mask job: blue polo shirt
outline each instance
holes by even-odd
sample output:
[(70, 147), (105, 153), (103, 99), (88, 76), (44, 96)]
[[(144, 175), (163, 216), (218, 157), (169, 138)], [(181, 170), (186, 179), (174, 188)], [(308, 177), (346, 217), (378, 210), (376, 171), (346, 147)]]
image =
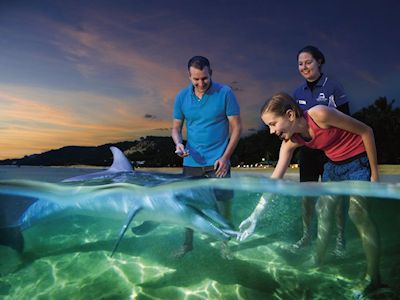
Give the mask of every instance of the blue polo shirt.
[(187, 142), (186, 147), (189, 151), (189, 156), (185, 157), (183, 161), (183, 165), (193, 167), (212, 166), (223, 154), (229, 142), (229, 125), (228, 116), (235, 116), (240, 114), (240, 109), (236, 98), (230, 87), (214, 82), (212, 82), (210, 87), (200, 100), (195, 94), (192, 84), (178, 93), (176, 97), (174, 105), (173, 118), (186, 122), (187, 136)]
[(312, 91), (308, 86), (306, 82), (294, 91), (293, 97), (299, 105), (303, 111), (307, 110), (314, 106), (319, 105), (324, 105), (328, 106), (337, 107), (346, 103), (349, 101), (345, 92), (341, 84), (325, 75), (322, 75)]

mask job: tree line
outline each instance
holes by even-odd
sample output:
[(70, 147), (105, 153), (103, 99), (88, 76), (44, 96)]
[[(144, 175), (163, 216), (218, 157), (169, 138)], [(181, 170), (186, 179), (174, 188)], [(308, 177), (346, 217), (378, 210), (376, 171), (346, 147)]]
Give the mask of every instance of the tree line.
[[(83, 165), (109, 166), (112, 162), (112, 156), (109, 146), (115, 146), (122, 150), (135, 167), (182, 167), (182, 159), (174, 153), (175, 146), (171, 137), (146, 136), (134, 141), (128, 141), (91, 147), (69, 146), (39, 154), (28, 155), (19, 159), (9, 159), (0, 161), (1, 165), (29, 165), (52, 166)], [(351, 115), (373, 128), (375, 137), (379, 164), (400, 164), (400, 118), (400, 107), (394, 107), (395, 100), (388, 101), (386, 97), (380, 97), (371, 105)], [(271, 135), (267, 127), (251, 135), (241, 138), (231, 158), (231, 166), (244, 165), (250, 165), (262, 162), (273, 165), (278, 159), (281, 142), (276, 135)], [(299, 159), (295, 153), (292, 163), (296, 163)]]

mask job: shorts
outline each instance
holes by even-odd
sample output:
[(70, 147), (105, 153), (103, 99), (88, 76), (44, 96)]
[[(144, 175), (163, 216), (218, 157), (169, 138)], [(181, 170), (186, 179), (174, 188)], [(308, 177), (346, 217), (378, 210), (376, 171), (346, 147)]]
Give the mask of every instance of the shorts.
[(328, 160), (326, 156), (322, 150), (314, 149), (304, 146), (299, 149), (300, 151), (299, 155), (300, 171), (300, 182), (319, 181), (319, 177), (323, 175), (324, 169), (324, 165)]
[[(183, 175), (186, 177), (208, 178), (217, 178), (216, 174), (215, 173), (214, 166), (199, 167), (195, 167), (183, 166)], [(217, 200), (218, 201), (228, 201), (232, 199), (234, 195), (234, 194), (233, 190), (219, 189), (214, 189), (214, 193)], [(230, 178), (230, 169), (229, 169), (226, 176), (223, 178)]]
[(368, 158), (365, 152), (344, 161), (338, 162), (329, 161), (325, 164), (324, 171), (322, 179), (323, 182), (332, 181), (358, 180), (361, 181), (370, 181), (371, 173), (369, 162)]

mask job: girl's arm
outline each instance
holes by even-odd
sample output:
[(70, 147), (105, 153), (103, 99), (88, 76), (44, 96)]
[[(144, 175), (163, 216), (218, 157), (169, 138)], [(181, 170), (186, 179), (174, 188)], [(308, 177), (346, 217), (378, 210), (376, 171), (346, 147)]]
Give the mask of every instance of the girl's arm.
[(279, 157), (277, 164), (270, 178), (279, 179), (283, 178), (283, 177), (286, 172), (292, 158), (295, 149), (301, 146), (300, 144), (295, 143), (290, 140), (287, 141), (283, 141), (280, 148)]
[(316, 124), (322, 128), (337, 127), (356, 134), (361, 136), (368, 157), (371, 170), (371, 181), (379, 181), (379, 177), (377, 159), (377, 155), (374, 136), (372, 129), (370, 127), (354, 118), (344, 114), (339, 111), (335, 109), (324, 106), (319, 105), (314, 107), (308, 111), (309, 114)]
[[(240, 233), (237, 238), (240, 242), (244, 240), (254, 232), (259, 216), (263, 213), (266, 208), (268, 203), (268, 198), (272, 195), (268, 193), (263, 193), (256, 207), (248, 218), (241, 222), (240, 226), (239, 224)], [(282, 179), (289, 165), (293, 155), (294, 150), (302, 145), (300, 145), (289, 140), (290, 141), (283, 141), (281, 145), (278, 162), (270, 178)]]

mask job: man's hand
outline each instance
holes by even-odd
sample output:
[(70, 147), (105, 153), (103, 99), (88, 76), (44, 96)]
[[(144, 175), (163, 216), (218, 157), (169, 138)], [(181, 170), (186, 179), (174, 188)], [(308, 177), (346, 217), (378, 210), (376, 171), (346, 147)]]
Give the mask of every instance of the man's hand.
[(189, 155), (189, 151), (187, 151), (186, 152), (185, 147), (182, 143), (178, 143), (176, 146), (176, 148), (175, 152), (178, 156), (182, 157), (182, 158), (187, 156)]
[(224, 177), (226, 176), (228, 172), (230, 167), (230, 163), (229, 160), (227, 160), (221, 157), (214, 163), (214, 167), (215, 173), (217, 177)]

